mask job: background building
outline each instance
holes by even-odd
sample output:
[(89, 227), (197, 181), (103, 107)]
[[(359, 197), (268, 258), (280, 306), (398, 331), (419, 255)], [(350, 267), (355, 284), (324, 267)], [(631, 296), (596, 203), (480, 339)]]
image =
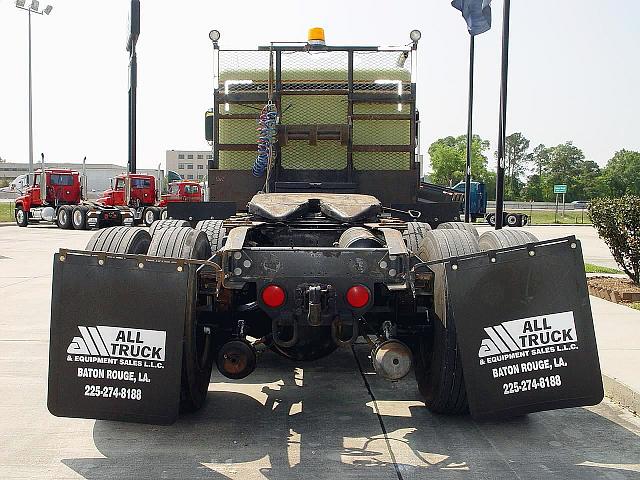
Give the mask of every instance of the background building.
[(166, 162), (165, 167), (166, 171), (173, 171), (179, 174), (183, 179), (190, 180), (197, 180), (202, 181), (206, 179), (207, 175), (207, 164), (208, 160), (212, 160), (213, 156), (211, 151), (170, 150), (166, 150)]

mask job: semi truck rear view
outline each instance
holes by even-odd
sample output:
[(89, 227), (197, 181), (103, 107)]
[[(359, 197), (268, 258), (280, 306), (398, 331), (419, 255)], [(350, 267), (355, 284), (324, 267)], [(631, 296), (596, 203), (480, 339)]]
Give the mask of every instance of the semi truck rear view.
[[(295, 361), (315, 361), (362, 339), (369, 345), (374, 372), (391, 381), (408, 381), (412, 371), (427, 408), (434, 412), (449, 414), (471, 413), (474, 417), (503, 417), (550, 409), (599, 403), (603, 393), (580, 243), (574, 236), (540, 242), (528, 231), (509, 229), (479, 234), (472, 225), (453, 221), (458, 215), (458, 204), (421, 196), (415, 73), (419, 32), (414, 31), (406, 47), (326, 46), (322, 32), (314, 28), (308, 43), (272, 44), (253, 50), (224, 50), (218, 45), (219, 33), (213, 30), (215, 93), (207, 121), (214, 157), (208, 173), (211, 202), (196, 206), (211, 209), (211, 218), (193, 225), (185, 220), (158, 220), (149, 229), (116, 227), (98, 231), (83, 250), (62, 249), (54, 256), (48, 407), (54, 415), (171, 424), (180, 413), (201, 409), (207, 398), (212, 374), (240, 380), (259, 367), (264, 348)], [(215, 203), (236, 202), (236, 213), (218, 218)]]

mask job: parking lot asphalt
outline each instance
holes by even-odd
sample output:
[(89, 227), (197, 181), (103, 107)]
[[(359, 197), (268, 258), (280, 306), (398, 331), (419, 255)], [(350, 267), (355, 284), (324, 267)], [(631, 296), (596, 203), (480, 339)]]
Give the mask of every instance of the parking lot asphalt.
[(414, 478), (531, 479), (615, 479), (640, 478), (640, 419), (606, 400), (598, 406), (538, 413), (500, 422), (477, 422), (467, 417), (435, 416), (423, 407), (412, 376), (393, 385), (372, 374), (366, 344), (342, 350), (314, 363), (290, 362), (268, 352), (261, 355), (256, 373), (241, 381), (226, 380), (214, 371), (206, 407), (196, 414), (181, 416), (177, 423), (167, 427), (54, 417), (46, 410), (46, 394), (52, 255), (60, 247), (83, 248), (92, 232), (63, 231), (49, 225), (21, 229), (13, 226), (0, 228), (0, 456), (0, 479), (153, 479), (160, 478), (247, 479), (324, 478), (410, 479)]

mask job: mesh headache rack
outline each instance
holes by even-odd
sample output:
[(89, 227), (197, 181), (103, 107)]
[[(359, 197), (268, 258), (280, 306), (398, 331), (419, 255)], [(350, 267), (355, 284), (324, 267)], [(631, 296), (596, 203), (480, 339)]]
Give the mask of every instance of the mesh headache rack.
[[(210, 167), (216, 171), (209, 175), (214, 197), (232, 194), (223, 184), (229, 173), (234, 172), (235, 190), (301, 191), (322, 184), (322, 191), (370, 193), (385, 198), (378, 190), (388, 188), (383, 172), (395, 172), (405, 184), (417, 184), (419, 168), (416, 157), (415, 58), (415, 46), (389, 48), (294, 45), (273, 45), (252, 50), (216, 50), (214, 61), (214, 77), (215, 93), (213, 111), (213, 160)], [(278, 114), (277, 139), (273, 145), (273, 162), (268, 178), (250, 178), (245, 174), (251, 172), (257, 153), (257, 123), (263, 108), (271, 100)], [(252, 196), (247, 194), (242, 199), (244, 204)], [(370, 184), (365, 190), (361, 181)]]

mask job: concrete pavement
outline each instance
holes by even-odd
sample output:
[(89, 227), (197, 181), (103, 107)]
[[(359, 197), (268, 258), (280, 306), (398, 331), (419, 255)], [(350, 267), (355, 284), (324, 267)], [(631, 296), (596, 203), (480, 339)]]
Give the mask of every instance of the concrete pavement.
[[(46, 389), (52, 254), (60, 247), (83, 248), (92, 232), (62, 231), (54, 227), (8, 227), (0, 229), (0, 412), (0, 479), (84, 479), (229, 478), (236, 479), (329, 478), (405, 479), (418, 478), (624, 479), (640, 478), (640, 419), (608, 401), (591, 408), (575, 408), (529, 415), (503, 422), (475, 422), (467, 417), (447, 417), (430, 414), (424, 407), (412, 376), (397, 384), (388, 383), (372, 373), (365, 346), (340, 350), (319, 362), (305, 363), (286, 361), (269, 352), (262, 355), (256, 372), (243, 381), (227, 381), (214, 372), (206, 408), (194, 415), (182, 416), (175, 425), (165, 427), (52, 417), (46, 409)], [(628, 375), (638, 363), (634, 358), (619, 356), (639, 353), (632, 344), (639, 332), (633, 316), (612, 314), (610, 307), (625, 308), (591, 297), (603, 371), (611, 365), (611, 375)], [(629, 368), (613, 370), (621, 357)]]
[(605, 389), (608, 395), (637, 413), (640, 411), (640, 311), (596, 297), (590, 296), (602, 372), (608, 377), (605, 382)]

